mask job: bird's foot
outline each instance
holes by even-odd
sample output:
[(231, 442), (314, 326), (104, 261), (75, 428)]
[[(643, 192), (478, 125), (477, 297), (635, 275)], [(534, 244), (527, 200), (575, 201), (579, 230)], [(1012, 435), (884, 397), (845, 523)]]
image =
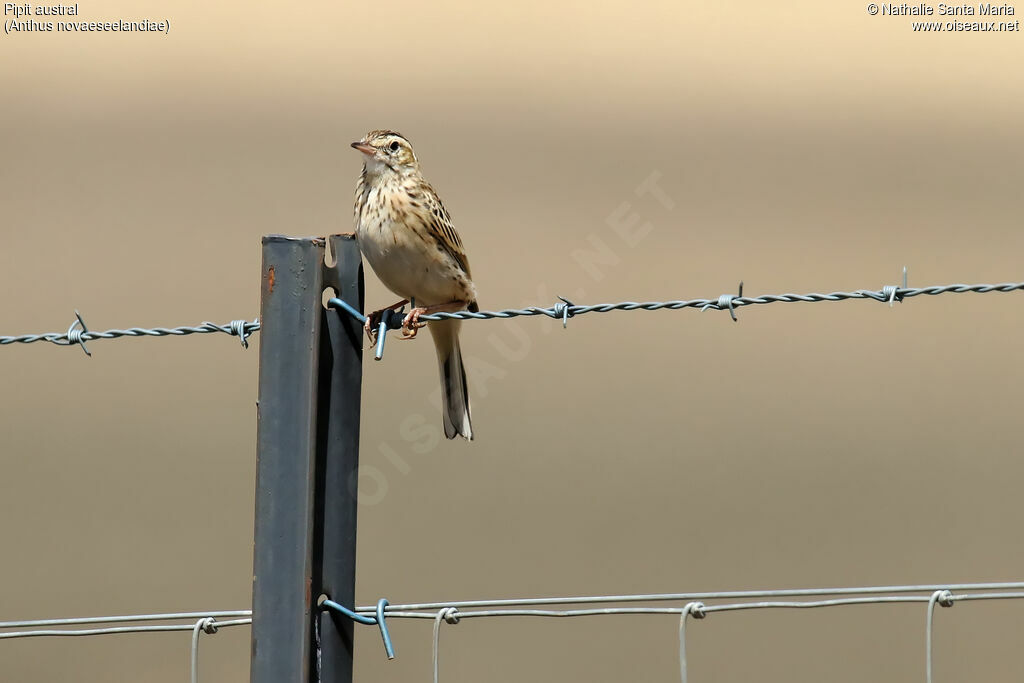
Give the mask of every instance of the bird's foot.
[(379, 327), (383, 316), (386, 311), (390, 311), (401, 307), (408, 303), (408, 299), (404, 299), (385, 308), (374, 311), (368, 314), (365, 321), (364, 326), (367, 336), (372, 344), (376, 344)]
[(419, 321), (420, 315), (431, 315), (437, 313), (447, 313), (460, 311), (465, 309), (474, 302), (455, 301), (432, 305), (425, 307), (414, 307), (404, 319), (402, 327), (403, 338), (408, 339), (415, 338), (418, 329), (427, 325)]
[(412, 339), (416, 337), (418, 329), (426, 326), (426, 323), (419, 322), (419, 317), (427, 312), (427, 308), (417, 307), (411, 310), (402, 321), (402, 339)]

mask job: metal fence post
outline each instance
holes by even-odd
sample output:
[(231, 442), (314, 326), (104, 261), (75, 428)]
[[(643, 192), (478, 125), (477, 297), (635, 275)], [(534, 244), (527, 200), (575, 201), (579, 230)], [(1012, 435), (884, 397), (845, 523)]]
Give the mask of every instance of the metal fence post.
[[(314, 601), (321, 593), (343, 605), (354, 608), (355, 604), (358, 461), (361, 395), (363, 326), (349, 315), (330, 310), (322, 336), (321, 378), (330, 378), (329, 385), (321, 384), (321, 415), (328, 415), (318, 426), (319, 453), (315, 516), (314, 571)], [(352, 683), (354, 622), (325, 609), (319, 616), (319, 625), (321, 680), (330, 683)], [(326, 284), (336, 290), (337, 296), (358, 310), (363, 310), (363, 277), (360, 253), (353, 237), (336, 235), (331, 237), (331, 249), (337, 264), (326, 273)]]
[(315, 238), (298, 239), (275, 235), (263, 237), (263, 249), (254, 567), (251, 683), (324, 681), (352, 683), (352, 625), (318, 615), (317, 600), (322, 591), (343, 604), (353, 603), (355, 568), (355, 513), (361, 371), (361, 329), (358, 324), (322, 307), (322, 291), (332, 285), (339, 296), (361, 310), (363, 301), (362, 273), (357, 247), (351, 237), (335, 236), (330, 239), (338, 263), (333, 267), (324, 266), (325, 240)]

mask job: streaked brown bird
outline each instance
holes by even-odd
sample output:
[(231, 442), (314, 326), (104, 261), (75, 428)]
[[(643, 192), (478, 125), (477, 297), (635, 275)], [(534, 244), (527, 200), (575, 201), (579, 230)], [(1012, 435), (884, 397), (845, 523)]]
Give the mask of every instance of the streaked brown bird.
[[(454, 228), (449, 214), (434, 190), (421, 173), (419, 162), (409, 141), (399, 133), (388, 130), (374, 130), (350, 145), (364, 155), (364, 166), (357, 183), (354, 209), (356, 238), (362, 254), (382, 282), (402, 299), (387, 309), (395, 309), (411, 301), (412, 309), (403, 322), (403, 335), (411, 339), (424, 324), (419, 322), (420, 315), (464, 310), (477, 311), (476, 293), (463, 243)], [(461, 320), (431, 321), (429, 327), (436, 349), (441, 379), (445, 436), (451, 440), (457, 435), (473, 440), (467, 381), (458, 337)], [(374, 316), (367, 318), (366, 332), (372, 336)]]

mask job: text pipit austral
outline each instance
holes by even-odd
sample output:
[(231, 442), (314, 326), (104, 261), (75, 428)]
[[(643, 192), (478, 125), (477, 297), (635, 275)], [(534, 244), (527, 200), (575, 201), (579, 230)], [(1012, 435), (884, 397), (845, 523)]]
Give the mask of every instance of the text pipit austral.
[[(357, 184), (355, 202), (355, 234), (361, 252), (381, 281), (403, 300), (387, 307), (392, 310), (412, 301), (412, 309), (403, 321), (403, 335), (411, 339), (424, 324), (419, 322), (419, 315), (465, 310), (478, 311), (476, 293), (464, 247), (441, 200), (421, 174), (419, 162), (408, 140), (394, 131), (375, 129), (350, 146), (364, 154), (364, 167)], [(442, 413), (445, 435), (450, 439), (457, 435), (473, 440), (467, 381), (458, 338), (461, 320), (431, 321), (429, 327), (435, 346), (440, 370), (443, 406)], [(367, 318), (366, 331), (373, 335), (373, 322), (379, 312)]]

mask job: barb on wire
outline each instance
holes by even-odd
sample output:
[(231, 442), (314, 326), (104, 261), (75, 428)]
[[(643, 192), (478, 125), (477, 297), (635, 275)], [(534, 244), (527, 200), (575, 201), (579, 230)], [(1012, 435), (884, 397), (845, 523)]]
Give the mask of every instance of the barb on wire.
[(11, 336), (0, 336), (0, 345), (47, 342), (60, 346), (80, 345), (87, 355), (92, 355), (85, 345), (86, 341), (97, 339), (112, 339), (121, 337), (166, 336), (184, 336), (194, 334), (222, 333), (238, 337), (243, 347), (248, 349), (248, 338), (260, 328), (260, 321), (235, 320), (223, 325), (207, 322), (194, 326), (182, 326), (171, 328), (144, 328), (112, 329), (104, 331), (92, 331), (87, 328), (79, 312), (75, 311), (76, 319), (66, 332), (57, 332)]
[(554, 317), (561, 317), (563, 325), (563, 329), (567, 328), (567, 320), (574, 315), (570, 310), (575, 306), (571, 301), (563, 297), (558, 296), (561, 302), (554, 305), (553, 308)]
[[(700, 299), (642, 302), (626, 302), (588, 305), (576, 305), (564, 299), (550, 307), (533, 307), (474, 312), (466, 311), (425, 314), (419, 317), (420, 321), (506, 319), (523, 316), (544, 316), (562, 321), (566, 327), (568, 318), (589, 313), (605, 313), (613, 311), (636, 311), (677, 310), (689, 308), (728, 311), (733, 320), (737, 321), (736, 312), (739, 307), (780, 303), (803, 303), (834, 302), (859, 299), (868, 299), (886, 303), (901, 302), (907, 298), (924, 295), (933, 296), (945, 294), (1009, 292), (1024, 290), (1024, 282), (992, 284), (955, 284), (910, 288), (905, 286), (888, 285), (878, 290), (837, 291), (825, 294), (820, 293), (743, 296), (743, 283), (740, 284), (739, 295), (725, 294), (713, 299)], [(400, 316), (390, 317), (389, 328), (396, 329), (401, 326)], [(362, 323), (366, 317), (347, 306), (347, 312)], [(331, 307), (341, 308), (338, 298), (328, 302)]]
[(75, 310), (76, 320), (71, 324), (66, 333), (67, 340), (65, 345), (70, 345), (79, 344), (87, 356), (91, 357), (91, 353), (85, 345), (85, 341), (82, 337), (83, 334), (87, 334), (89, 331), (82, 318), (78, 310)]

